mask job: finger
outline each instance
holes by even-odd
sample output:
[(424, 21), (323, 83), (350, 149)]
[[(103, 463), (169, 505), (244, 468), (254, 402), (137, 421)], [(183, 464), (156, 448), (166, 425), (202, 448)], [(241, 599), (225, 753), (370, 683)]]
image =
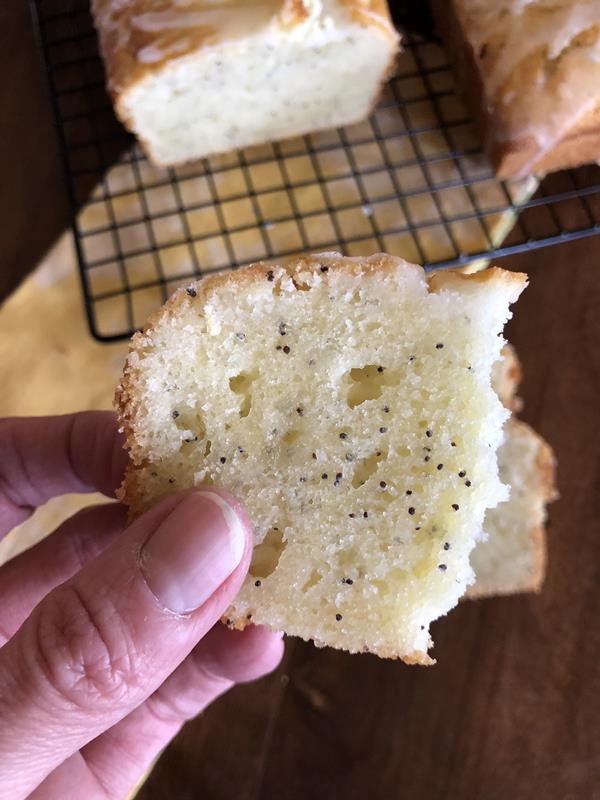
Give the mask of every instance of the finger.
[[(28, 800), (108, 800), (108, 795), (98, 780), (89, 768), (81, 753), (77, 752), (66, 760), (43, 781), (41, 785), (28, 795)], [(13, 796), (9, 800), (16, 800)], [(0, 798), (2, 798), (1, 789)]]
[(7, 783), (30, 790), (71, 754), (108, 729), (145, 701), (168, 677), (223, 614), (240, 587), (248, 567), (252, 542), (246, 517), (233, 500), (211, 488), (185, 492), (169, 498), (140, 518), (102, 554), (84, 567), (78, 575), (50, 592), (0, 653), (0, 763), (8, 765)]
[(127, 459), (122, 438), (117, 430), (116, 415), (111, 412), (85, 412), (60, 417), (12, 418), (0, 420), (0, 537), (29, 517), (33, 510), (52, 497), (65, 493), (99, 491), (112, 497), (122, 479)]
[(144, 775), (159, 754), (185, 723), (196, 716), (235, 684), (255, 680), (272, 671), (280, 662), (283, 652), (281, 635), (272, 633), (263, 628), (251, 626), (242, 632), (230, 631), (218, 624), (154, 694), (141, 706), (114, 727), (84, 748), (83, 754), (90, 768), (112, 798), (122, 798)]
[(235, 684), (254, 680), (268, 674), (279, 664), (283, 651), (283, 644), (280, 634), (272, 633), (263, 628), (251, 626), (242, 632), (229, 630), (220, 624), (214, 627), (170, 677), (145, 703), (116, 725), (84, 748), (82, 754), (91, 775), (85, 775), (80, 763), (71, 758), (57, 769), (34, 796), (36, 800), (69, 797), (76, 785), (91, 785), (94, 780), (110, 798), (124, 798), (147, 772), (159, 754), (187, 720), (196, 716), (218, 697)]
[(83, 566), (102, 552), (124, 530), (126, 519), (126, 508), (113, 502), (83, 509), (65, 521), (49, 537), (0, 567), (0, 584), (2, 601), (0, 605), (0, 648), (16, 632), (42, 598), (54, 588), (76, 574)]

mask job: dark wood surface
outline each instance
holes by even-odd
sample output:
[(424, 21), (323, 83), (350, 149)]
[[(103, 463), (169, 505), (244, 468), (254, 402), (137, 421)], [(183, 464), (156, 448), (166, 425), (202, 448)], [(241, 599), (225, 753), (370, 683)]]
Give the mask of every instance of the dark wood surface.
[(66, 196), (63, 186), (54, 130), (44, 81), (35, 48), (28, 1), (24, 0), (0, 0), (0, 162), (2, 181), (0, 192), (0, 298), (4, 297), (39, 260), (68, 222)]
[[(139, 795), (142, 800), (202, 798), (206, 800), (303, 800), (307, 798), (389, 800), (411, 796), (417, 800), (598, 800), (600, 796), (600, 563), (600, 239), (594, 238), (505, 260), (501, 265), (530, 273), (531, 285), (520, 301), (509, 334), (525, 366), (523, 417), (550, 441), (558, 454), (560, 499), (550, 511), (548, 578), (540, 596), (466, 602), (434, 626), (436, 667), (422, 668), (316, 648), (289, 640), (285, 662), (277, 673), (253, 686), (238, 687), (185, 729), (167, 750)], [(68, 220), (46, 98), (35, 57), (25, 0), (4, 0), (0, 6), (0, 158), (3, 168), (0, 287), (2, 297), (31, 268)]]

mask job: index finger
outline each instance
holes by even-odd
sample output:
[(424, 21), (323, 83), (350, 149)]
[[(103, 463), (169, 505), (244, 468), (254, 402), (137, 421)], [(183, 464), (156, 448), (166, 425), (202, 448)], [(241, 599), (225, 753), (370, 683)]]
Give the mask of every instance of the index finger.
[(68, 493), (82, 493), (99, 491), (108, 496), (113, 496), (122, 479), (127, 459), (123, 446), (123, 438), (118, 432), (116, 416), (113, 412), (93, 411), (54, 417), (10, 418), (0, 419), (0, 539), (12, 528), (28, 518), (34, 510), (52, 497)]

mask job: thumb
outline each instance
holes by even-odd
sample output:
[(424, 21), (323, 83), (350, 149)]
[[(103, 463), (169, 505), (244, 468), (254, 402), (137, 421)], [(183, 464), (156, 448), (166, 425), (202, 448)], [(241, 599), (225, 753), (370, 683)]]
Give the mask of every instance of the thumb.
[(242, 511), (228, 495), (211, 488), (187, 492), (165, 500), (134, 523), (123, 536), (72, 579), (48, 594), (13, 638), (0, 651), (0, 762), (3, 766), (3, 786), (12, 788), (11, 797), (26, 794), (62, 761), (139, 706), (167, 678), (222, 615), (240, 587), (248, 566), (251, 547), (249, 525)]

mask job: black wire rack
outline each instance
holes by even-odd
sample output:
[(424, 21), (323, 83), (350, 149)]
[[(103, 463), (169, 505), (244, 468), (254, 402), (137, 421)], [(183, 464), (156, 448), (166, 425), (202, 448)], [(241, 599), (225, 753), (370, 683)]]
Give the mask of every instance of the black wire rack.
[(383, 250), (432, 267), (462, 266), (591, 235), (600, 231), (600, 169), (597, 165), (550, 175), (540, 184), (536, 179), (502, 182), (496, 180), (478, 142), (469, 115), (456, 92), (444, 52), (420, 16), (418, 30), (410, 30), (412, 16), (404, 14), (401, 22), (408, 25), (403, 56), (373, 115), (365, 123), (207, 159), (172, 170), (154, 167), (115, 119), (104, 85), (104, 74), (88, 0), (30, 0), (49, 88), (72, 213), (74, 238), (90, 331), (101, 342), (128, 337), (174, 289), (195, 277), (262, 259), (282, 258), (303, 251), (338, 250), (352, 256)]

